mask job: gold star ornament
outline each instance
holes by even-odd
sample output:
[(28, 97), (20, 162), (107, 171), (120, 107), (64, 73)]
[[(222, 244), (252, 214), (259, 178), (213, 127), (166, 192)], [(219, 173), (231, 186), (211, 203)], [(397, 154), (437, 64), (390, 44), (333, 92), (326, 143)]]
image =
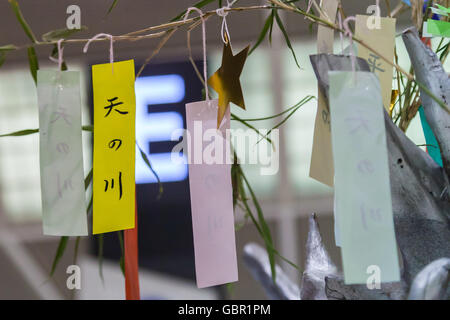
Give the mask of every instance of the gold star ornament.
[(229, 102), (232, 102), (238, 106), (245, 110), (245, 105), (239, 78), (243, 68), (246, 59), (248, 55), (249, 46), (248, 46), (236, 55), (234, 57), (229, 40), (224, 45), (223, 49), (222, 64), (220, 68), (208, 79), (208, 84), (219, 94), (217, 124), (217, 128), (219, 128), (221, 122), (229, 105)]

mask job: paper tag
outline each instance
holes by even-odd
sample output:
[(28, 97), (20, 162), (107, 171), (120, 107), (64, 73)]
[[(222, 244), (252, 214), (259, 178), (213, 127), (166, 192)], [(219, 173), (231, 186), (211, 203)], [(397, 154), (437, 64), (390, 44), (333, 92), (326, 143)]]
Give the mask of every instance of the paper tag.
[[(318, 90), (318, 104), (316, 116), (311, 159), (309, 176), (312, 178), (329, 186), (333, 187), (333, 175), (334, 171), (331, 146), (330, 122), (329, 111), (327, 107), (327, 102), (319, 88)], [(317, 39), (318, 53), (333, 53), (334, 34), (334, 30), (325, 26), (319, 25)], [(336, 16), (338, 5), (338, 0), (330, 0), (323, 3), (322, 8), (328, 17), (334, 22)], [(327, 18), (323, 13), (320, 18)]]
[(375, 269), (381, 282), (400, 281), (399, 268), (394, 228), (390, 187), (387, 148), (380, 85), (376, 75), (370, 72), (345, 72), (335, 71), (329, 73), (331, 121), (334, 163), (335, 167), (335, 188), (340, 196), (335, 199), (335, 205), (339, 222), (340, 239), (342, 246), (343, 267), (346, 284), (366, 284)]
[(207, 101), (190, 103), (186, 105), (187, 128), (188, 134), (189, 178), (194, 245), (197, 286), (201, 288), (237, 281), (238, 277), (235, 236), (231, 176), (231, 165), (229, 160), (230, 148), (230, 141), (226, 137), (225, 130), (230, 129), (230, 109), (227, 109), (219, 131), (216, 130), (217, 120), (218, 100), (211, 100), (209, 106)]
[(93, 187), (93, 233), (96, 234), (134, 228), (135, 224), (135, 96), (134, 85), (135, 77), (134, 60), (119, 62), (95, 65), (92, 66), (92, 71), (94, 102), (94, 116)]
[(39, 112), (40, 144), (40, 164), (43, 222), (43, 233), (47, 235), (68, 236), (84, 236), (88, 235), (86, 204), (84, 182), (83, 157), (82, 147), (81, 124), (80, 75), (78, 71), (68, 71), (38, 70), (37, 77), (37, 85)]
[[(380, 18), (380, 24), (379, 28), (367, 22), (369, 18), (373, 19), (373, 16), (360, 15), (356, 16), (355, 34), (357, 38), (361, 39), (367, 43), (376, 51), (387, 59), (392, 62), (394, 61), (395, 35), (395, 29), (396, 19), (392, 18)], [(383, 105), (389, 113), (392, 89), (393, 67), (379, 56), (372, 52), (362, 45), (358, 44), (358, 56), (367, 60), (372, 72), (376, 74), (380, 80)]]
[(419, 108), (419, 112), (425, 138), (426, 139), (427, 149), (428, 154), (432, 157), (434, 161), (442, 167), (443, 167), (443, 163), (439, 145), (435, 136), (430, 126), (427, 121), (423, 107), (422, 106)]
[(427, 34), (435, 36), (446, 37), (450, 37), (450, 23), (445, 21), (436, 20), (428, 19), (427, 22)]

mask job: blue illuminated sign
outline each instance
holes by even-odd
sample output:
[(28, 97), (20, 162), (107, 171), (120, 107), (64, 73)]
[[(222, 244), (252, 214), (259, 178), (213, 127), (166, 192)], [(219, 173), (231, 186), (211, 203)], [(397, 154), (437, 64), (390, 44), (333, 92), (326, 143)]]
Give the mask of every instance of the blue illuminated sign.
[[(187, 164), (181, 163), (182, 164), (171, 162), (171, 153), (169, 149), (167, 152), (152, 152), (151, 144), (170, 142), (172, 133), (178, 129), (183, 129), (183, 118), (182, 114), (176, 111), (162, 111), (152, 112), (152, 106), (166, 106), (165, 110), (170, 110), (170, 104), (180, 103), (184, 100), (186, 89), (183, 77), (177, 74), (171, 74), (169, 75), (146, 76), (137, 78), (135, 83), (136, 105), (136, 139), (139, 145), (147, 155), (154, 169), (158, 174), (162, 182), (170, 182), (181, 181), (187, 178), (188, 172)], [(157, 183), (156, 179), (143, 160), (138, 149), (136, 151), (136, 184)]]

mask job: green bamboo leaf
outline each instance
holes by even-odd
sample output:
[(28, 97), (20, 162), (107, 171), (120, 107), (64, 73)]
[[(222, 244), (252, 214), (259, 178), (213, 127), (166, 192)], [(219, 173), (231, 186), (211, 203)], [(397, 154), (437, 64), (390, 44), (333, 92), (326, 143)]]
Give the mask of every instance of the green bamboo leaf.
[(42, 37), (43, 41), (48, 42), (56, 41), (62, 39), (66, 39), (72, 35), (78, 32), (82, 31), (87, 30), (87, 26), (81, 26), (81, 28), (79, 29), (70, 29), (66, 28), (53, 30), (46, 33), (42, 35)]
[(257, 212), (258, 217), (258, 221), (262, 232), (262, 235), (267, 247), (269, 260), (271, 268), (272, 276), (273, 281), (275, 282), (276, 276), (275, 262), (275, 258), (273, 248), (274, 248), (271, 233), (269, 228), (266, 222), (260, 205), (245, 175), (241, 171), (243, 179), (250, 193), (252, 200)]
[(21, 25), (24, 31), (28, 37), (33, 43), (37, 43), (38, 42), (36, 38), (28, 24), (25, 20), (20, 9), (18, 2), (15, 0), (8, 0), (11, 6), (11, 7), (15, 14), (18, 21)]
[(93, 198), (91, 194), (91, 197), (87, 207), (87, 215), (92, 207), (93, 203)]
[(103, 234), (99, 234), (98, 237), (98, 255), (99, 273), (100, 278), (104, 283), (103, 270), (103, 256), (104, 240), (104, 236)]
[(76, 265), (77, 263), (79, 245), (81, 237), (79, 236), (77, 236), (76, 239), (74, 250), (73, 264)]
[(23, 136), (33, 134), (39, 132), (39, 129), (25, 129), (27, 130), (23, 130), (10, 133), (6, 134), (4, 134), (0, 135), (0, 137), (17, 136)]
[(0, 52), (9, 51), (16, 50), (17, 48), (16, 46), (12, 44), (10, 44), (6, 45), (0, 46)]
[(273, 26), (273, 21), (275, 14), (275, 10), (274, 8), (271, 12), (272, 22), (271, 26), (270, 24), (269, 34), (268, 38), (270, 46), (272, 44), (272, 40)]
[(159, 187), (158, 199), (162, 196), (163, 192), (163, 186), (161, 181), (157, 173), (153, 168), (146, 154), (141, 148), (136, 141), (136, 145), (138, 146), (140, 153), (141, 157), (146, 164), (157, 180)]
[(92, 180), (93, 174), (93, 169), (92, 167), (88, 174), (85, 178), (84, 182), (85, 186), (85, 189), (87, 189), (90, 184)]
[[(216, 0), (201, 0), (193, 5), (193, 7), (199, 8), (199, 9), (215, 1)], [(171, 20), (171, 22), (179, 20), (184, 17), (185, 13), (186, 15), (187, 10), (185, 10)]]
[(119, 261), (119, 265), (122, 272), (125, 277), (125, 256), (124, 245), (123, 236), (121, 231), (118, 231), (117, 233), (121, 250), (121, 256)]
[(290, 111), (290, 112), (283, 120), (268, 131), (257, 143), (258, 143), (263, 140), (264, 137), (268, 137), (273, 130), (278, 128), (284, 124), (298, 109), (308, 102), (314, 98), (316, 97), (312, 96), (307, 96), (307, 97), (303, 99), (298, 103), (297, 104), (281, 113), (280, 115)]
[(298, 68), (301, 68), (298, 62), (295, 52), (289, 39), (289, 37), (285, 29), (282, 21), (278, 14), (279, 13), (275, 11), (275, 17), (277, 24), (279, 27), (285, 39), (286, 43), (288, 47), (291, 51), (294, 58), (296, 64)]
[(266, 137), (262, 134), (260, 133), (258, 129), (257, 129), (253, 126), (249, 124), (245, 121), (240, 118), (232, 113), (231, 114), (231, 120), (235, 120), (240, 122), (249, 128), (253, 130), (259, 135), (265, 139), (271, 144), (273, 144), (272, 143), (271, 139), (266, 136)]
[(264, 25), (262, 30), (255, 44), (250, 50), (248, 55), (250, 55), (262, 42), (265, 38), (269, 30), (273, 24), (273, 16), (271, 13), (267, 18)]
[(60, 260), (63, 255), (66, 248), (69, 237), (65, 236), (62, 236), (60, 239), (55, 256), (53, 261), (51, 270), (50, 275), (50, 277), (52, 277)]
[(312, 99), (315, 99), (315, 96), (308, 95), (296, 104), (281, 112), (277, 114), (270, 116), (258, 118), (253, 118), (243, 119), (241, 118), (242, 121), (248, 121), (246, 122), (256, 121), (260, 121), (267, 120), (279, 117), (284, 114), (294, 109), (296, 109), (304, 104), (308, 102)]
[(36, 54), (34, 47), (31, 46), (27, 48), (28, 56), (30, 71), (36, 85), (37, 85), (37, 71), (39, 68), (38, 60)]
[[(0, 135), (0, 137), (17, 136), (23, 136), (32, 134), (40, 132), (39, 131), (39, 129), (24, 129), (26, 130), (22, 130), (10, 133)], [(86, 131), (93, 132), (93, 126), (91, 125), (85, 125), (87, 126), (82, 126), (82, 130)]]
[(119, 0), (114, 0), (109, 8), (107, 12), (107, 14), (110, 14), (111, 12), (115, 7), (118, 1)]
[(5, 52), (1, 51), (0, 52), (0, 67), (4, 64), (6, 56)]
[(93, 132), (94, 127), (92, 126), (94, 125), (84, 125), (83, 127), (82, 125), (82, 130), (86, 131)]
[[(274, 254), (275, 252), (272, 240), (270, 231), (264, 218), (261, 208), (257, 199), (253, 192), (251, 187), (242, 170), (241, 166), (237, 163), (237, 169), (239, 172), (240, 177), (237, 179), (240, 184), (238, 188), (240, 194), (240, 198), (243, 204), (248, 215), (252, 221), (261, 237), (263, 238), (266, 248), (268, 254), (271, 271), (273, 282), (276, 278), (275, 259)], [(244, 185), (243, 186), (244, 181), (250, 192), (254, 205), (257, 210), (258, 217), (258, 221), (257, 221), (250, 208), (248, 204), (248, 200), (246, 195)], [(234, 153), (235, 158), (236, 160), (236, 153)]]

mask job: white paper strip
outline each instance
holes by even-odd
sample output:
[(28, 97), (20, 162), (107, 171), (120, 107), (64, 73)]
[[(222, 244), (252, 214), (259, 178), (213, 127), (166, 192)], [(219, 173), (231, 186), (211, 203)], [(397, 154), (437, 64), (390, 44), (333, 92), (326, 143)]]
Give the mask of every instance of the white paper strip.
[(43, 219), (43, 230), (45, 235), (66, 236), (82, 236), (87, 235), (87, 222), (84, 180), (81, 126), (80, 73), (75, 71), (65, 71), (39, 70), (37, 80), (38, 102), (39, 110), (40, 146), (40, 164)]
[(230, 108), (227, 109), (220, 128), (220, 133), (217, 129), (217, 100), (210, 100), (190, 103), (186, 105), (186, 118), (188, 134), (188, 155), (190, 159), (189, 170), (189, 177), (192, 219), (197, 287), (201, 288), (233, 282), (238, 280), (238, 275), (233, 208), (230, 155), (230, 142), (226, 132), (230, 127)]
[(366, 284), (374, 275), (374, 269), (381, 282), (399, 281), (399, 269), (394, 229), (389, 176), (388, 159), (380, 84), (376, 75), (369, 72), (351, 72), (335, 71), (329, 73), (332, 140), (335, 175), (335, 188), (339, 196), (335, 198), (335, 208), (339, 222), (345, 282), (349, 284)]

